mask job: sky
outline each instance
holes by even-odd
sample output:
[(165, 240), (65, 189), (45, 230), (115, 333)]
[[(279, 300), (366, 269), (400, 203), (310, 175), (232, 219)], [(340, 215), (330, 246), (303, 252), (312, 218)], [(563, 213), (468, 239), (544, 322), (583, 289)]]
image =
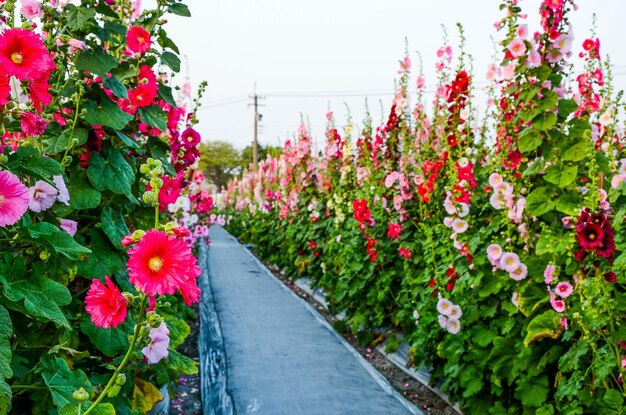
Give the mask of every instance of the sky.
[[(495, 43), (501, 37), (492, 24), (502, 17), (496, 0), (184, 0), (192, 12), (192, 18), (170, 16), (166, 29), (181, 50), (184, 64), (183, 76), (188, 76), (194, 89), (203, 80), (208, 82), (197, 127), (204, 140), (224, 140), (241, 149), (251, 143), (253, 135), (253, 112), (249, 105), (256, 86), (262, 117), (258, 139), (261, 144), (281, 145), (294, 135), (302, 119), (309, 126), (317, 144), (323, 147), (327, 111), (332, 110), (338, 125), (345, 125), (348, 116), (359, 126), (365, 116), (365, 99), (376, 123), (389, 111), (400, 61), (404, 55), (406, 39), (413, 64), (412, 89), (417, 75), (418, 51), (422, 58), (427, 87), (435, 84), (435, 52), (443, 43), (443, 25), (457, 57), (459, 40), (457, 22), (463, 24), (466, 40), (465, 52), (473, 56), (474, 80), (479, 85), (484, 85), (487, 65), (492, 62)], [(570, 16), (574, 34), (574, 53), (579, 53), (583, 41), (590, 33), (595, 12), (602, 55), (609, 54), (615, 68), (615, 84), (620, 89), (626, 89), (626, 49), (623, 42), (626, 38), (626, 0), (577, 0), (579, 9)], [(527, 21), (532, 34), (539, 26), (538, 10), (541, 0), (520, 0), (520, 6), (529, 15)]]

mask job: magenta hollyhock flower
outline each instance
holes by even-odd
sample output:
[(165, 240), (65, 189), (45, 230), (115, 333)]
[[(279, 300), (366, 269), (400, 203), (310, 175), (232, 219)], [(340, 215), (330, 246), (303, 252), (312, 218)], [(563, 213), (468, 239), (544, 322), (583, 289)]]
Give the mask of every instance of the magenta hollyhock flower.
[(565, 303), (564, 301), (559, 299), (554, 298), (550, 300), (550, 303), (554, 310), (560, 313), (564, 312), (565, 308)]
[(127, 312), (127, 301), (115, 284), (111, 281), (109, 277), (105, 275), (105, 285), (97, 279), (93, 279), (85, 300), (86, 311), (90, 314), (92, 322), (98, 327), (105, 328), (116, 327), (125, 320)]
[(555, 274), (556, 267), (552, 264), (549, 264), (544, 271), (544, 280), (547, 285), (550, 285), (553, 281)]
[(402, 229), (401, 225), (396, 223), (391, 223), (388, 225), (388, 229), (387, 234), (390, 239), (393, 240), (397, 238), (399, 241), (402, 230)]
[(29, 202), (29, 209), (34, 212), (41, 212), (46, 210), (53, 206), (59, 193), (55, 187), (44, 181), (40, 180), (33, 186), (29, 190), (30, 201)]
[(27, 187), (23, 185), (19, 178), (11, 172), (5, 171), (0, 171), (0, 226), (2, 227), (15, 224), (24, 214), (28, 208), (29, 200), (29, 191)]
[(141, 54), (146, 52), (150, 49), (151, 45), (151, 40), (150, 33), (142, 27), (138, 26), (132, 26), (128, 31), (126, 37), (128, 48), (134, 53), (139, 53)]
[(501, 255), (499, 265), (500, 263), (500, 268), (510, 273), (511, 273), (517, 270), (521, 264), (519, 257), (517, 254), (510, 252), (506, 252)]
[(150, 328), (150, 335), (151, 342), (141, 350), (149, 364), (154, 364), (167, 357), (169, 353), (168, 349), (170, 344), (169, 331), (165, 322), (162, 322), (160, 326), (156, 328)]
[(181, 135), (180, 139), (183, 144), (186, 148), (195, 148), (199, 144), (201, 140), (201, 136), (198, 132), (191, 128), (186, 128)]
[(69, 219), (60, 219), (60, 228), (72, 236), (76, 235), (77, 229), (77, 222)]
[(66, 204), (64, 205), (69, 205), (70, 197), (69, 192), (67, 188), (62, 175), (53, 175), (53, 180), (59, 193), (57, 198), (60, 202)]
[(28, 136), (36, 137), (42, 134), (46, 130), (47, 126), (47, 121), (40, 116), (34, 113), (29, 112), (25, 112), (21, 114), (20, 123), (22, 132)]
[(568, 282), (559, 282), (556, 287), (555, 291), (560, 297), (565, 298), (569, 297), (572, 294), (573, 290), (573, 286)]
[(0, 36), (0, 65), (8, 76), (14, 76), (21, 80), (30, 80), (38, 78), (41, 74), (49, 70), (49, 53), (40, 37), (32, 31), (25, 29), (16, 28), (5, 30)]

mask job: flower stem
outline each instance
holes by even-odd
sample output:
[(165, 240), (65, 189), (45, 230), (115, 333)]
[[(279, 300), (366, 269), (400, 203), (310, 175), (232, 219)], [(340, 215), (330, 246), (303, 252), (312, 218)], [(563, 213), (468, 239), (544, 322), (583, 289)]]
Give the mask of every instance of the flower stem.
[[(143, 323), (146, 299), (146, 296), (142, 296), (140, 307), (139, 319), (134, 329), (134, 334), (129, 347), (123, 359), (119, 365), (115, 370), (109, 381), (100, 395), (90, 406), (84, 413), (83, 415), (87, 415), (91, 413), (104, 398), (115, 383), (116, 378), (123, 370), (130, 359), (131, 356), (140, 334), (141, 324)], [(78, 414), (80, 415), (80, 408)]]

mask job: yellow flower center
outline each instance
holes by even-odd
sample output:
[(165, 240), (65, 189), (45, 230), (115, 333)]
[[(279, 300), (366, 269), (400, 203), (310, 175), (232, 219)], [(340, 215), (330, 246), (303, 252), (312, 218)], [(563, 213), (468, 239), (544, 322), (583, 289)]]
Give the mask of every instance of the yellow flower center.
[(11, 58), (12, 62), (16, 64), (20, 64), (23, 62), (23, 58), (22, 54), (18, 52), (15, 52), (11, 54)]
[(149, 260), (148, 267), (154, 272), (158, 272), (162, 267), (163, 266), (163, 262), (161, 258), (158, 257), (154, 257)]

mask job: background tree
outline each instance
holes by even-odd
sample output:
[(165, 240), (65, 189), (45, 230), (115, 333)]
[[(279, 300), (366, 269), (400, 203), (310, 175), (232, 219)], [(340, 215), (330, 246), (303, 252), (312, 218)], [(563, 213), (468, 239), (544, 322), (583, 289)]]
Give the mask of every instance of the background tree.
[(242, 161), (240, 151), (235, 148), (231, 143), (224, 141), (216, 140), (212, 141), (203, 142), (198, 146), (201, 153), (199, 165), (200, 170), (203, 171), (208, 180), (215, 185), (219, 189), (227, 184), (229, 180), (237, 174), (241, 172)]
[[(269, 145), (264, 146), (260, 144), (258, 146), (258, 160), (260, 161), (265, 160), (268, 154), (274, 157), (278, 156), (282, 151), (282, 147)], [(252, 146), (248, 144), (241, 152), (241, 170), (249, 170), (249, 166), (253, 161), (253, 157)]]

